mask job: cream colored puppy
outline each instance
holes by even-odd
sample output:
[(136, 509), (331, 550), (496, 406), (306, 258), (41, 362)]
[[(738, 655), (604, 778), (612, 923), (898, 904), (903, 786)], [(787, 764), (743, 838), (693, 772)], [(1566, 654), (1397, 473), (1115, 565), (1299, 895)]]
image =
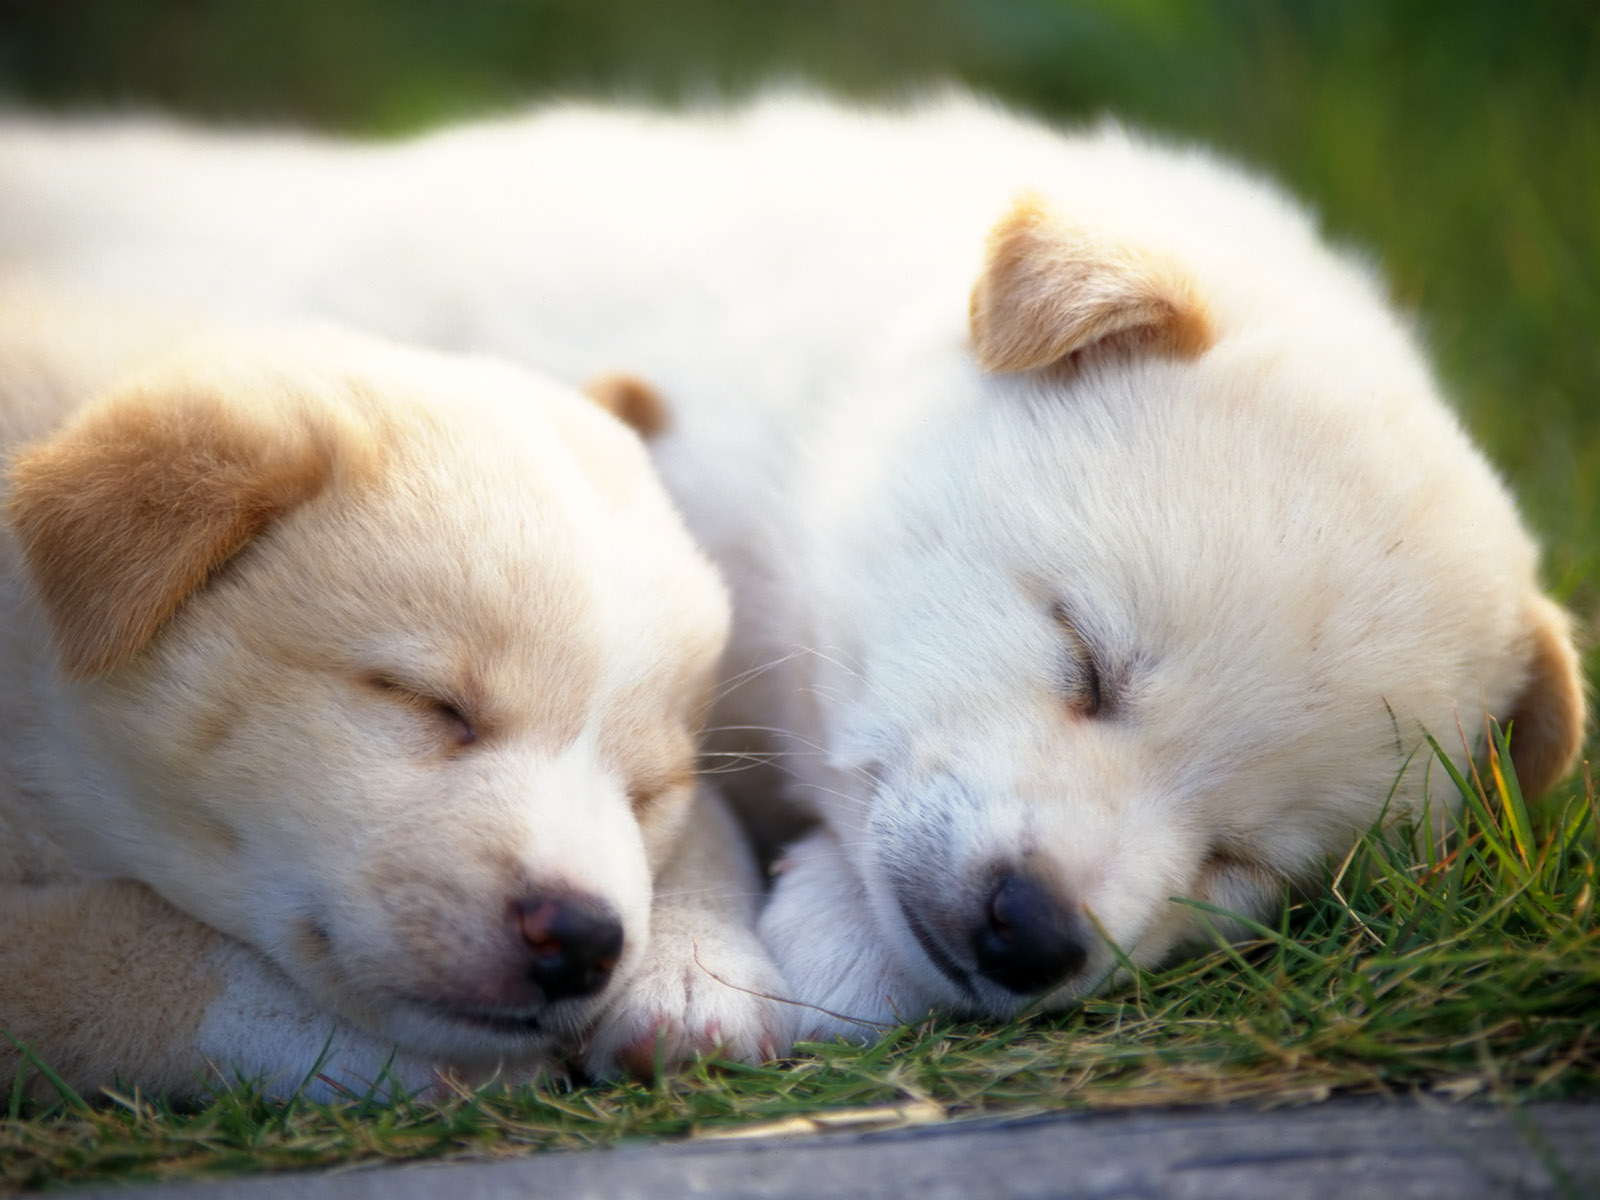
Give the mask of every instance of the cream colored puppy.
[[(11, 291), (0, 295), (0, 441), (11, 456), (0, 545), (0, 957), (0, 1025), (80, 1090), (114, 1082), (184, 1096), (237, 1071), (289, 1090), (320, 1064), (319, 1094), (379, 1082), (392, 1054), (394, 1083), (415, 1088), (446, 1067), (472, 1077), (534, 1070), (594, 1039), (590, 1062), (601, 1068), (663, 1026), (669, 1053), (720, 1044), (747, 1057), (775, 1049), (760, 1002), (738, 991), (691, 1002), (682, 982), (696, 955), (755, 987), (773, 987), (754, 935), (754, 870), (717, 810), (702, 800), (689, 835), (694, 744), (728, 623), (724, 588), (674, 516), (635, 437), (583, 396), (486, 360), (453, 359), (328, 330), (192, 339), (156, 322)], [(9, 1089), (20, 1055), (0, 1047), (0, 1090)], [(651, 941), (653, 878), (663, 938)]]
[(1000, 1016), (1069, 1002), (1109, 974), (1115, 943), (1140, 963), (1159, 963), (1209, 938), (1183, 896), (1263, 917), (1380, 816), (1443, 815), (1455, 801), (1424, 740), (1430, 733), (1459, 761), (1480, 750), (1486, 712), (1508, 725), (1524, 788), (1543, 791), (1570, 769), (1582, 736), (1585, 708), (1566, 616), (1539, 591), (1535, 547), (1504, 488), (1446, 408), (1409, 332), (1366, 267), (1326, 248), (1308, 217), (1273, 188), (1201, 152), (1160, 147), (1111, 128), (1067, 135), (957, 96), (899, 113), (862, 113), (794, 97), (689, 119), (573, 107), (462, 127), (392, 146), (357, 149), (302, 137), (222, 137), (157, 125), (15, 125), (0, 135), (2, 255), (112, 287), (165, 287), (254, 311), (321, 311), (424, 341), (497, 350), (579, 379), (608, 366), (634, 367), (662, 386), (672, 413), (656, 455), (669, 487), (736, 592), (720, 725), (726, 750), (768, 753), (782, 771), (745, 789), (821, 820), (788, 856), (762, 927), (808, 1017), (802, 1032), (858, 1034), (935, 1009)]

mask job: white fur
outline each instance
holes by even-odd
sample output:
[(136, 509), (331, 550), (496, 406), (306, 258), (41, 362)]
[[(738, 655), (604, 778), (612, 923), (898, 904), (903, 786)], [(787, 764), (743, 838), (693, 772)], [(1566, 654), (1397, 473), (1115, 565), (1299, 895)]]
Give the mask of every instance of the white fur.
[[(1536, 685), (1536, 619), (1572, 660), (1560, 615), (1539, 606), (1534, 549), (1500, 483), (1445, 408), (1410, 336), (1366, 268), (1325, 248), (1307, 216), (1273, 188), (1198, 151), (1157, 147), (1111, 126), (1067, 136), (956, 96), (896, 114), (864, 114), (797, 97), (686, 119), (575, 107), (466, 126), (392, 146), (355, 149), (299, 137), (223, 138), (152, 124), (11, 127), (0, 136), (0, 256), (113, 288), (158, 287), (250, 312), (324, 312), (423, 342), (494, 350), (577, 379), (612, 367), (639, 371), (663, 389), (673, 417), (655, 455), (666, 484), (736, 591), (718, 750), (774, 756), (783, 802), (823, 819), (780, 878), (763, 927), (798, 1000), (821, 1007), (803, 1031), (849, 1033), (938, 1007), (1005, 1015), (1033, 1003), (974, 974), (966, 942), (996, 869), (1023, 860), (1139, 962), (1154, 963), (1209, 936), (1176, 895), (1261, 915), (1377, 818), (1404, 767), (1391, 816), (1450, 808), (1452, 788), (1426, 765), (1425, 731), (1460, 759), (1480, 743), (1484, 709), (1503, 717)], [(995, 373), (974, 361), (967, 300), (985, 268), (985, 236), (1025, 190), (1096, 245), (1170, 262), (1203, 303), (1212, 338), (1198, 357), (1094, 346), (1070, 368)], [(1098, 718), (1073, 713), (1086, 668), (1062, 614), (1099, 663), (1115, 696)], [(1083, 968), (1043, 1000), (1062, 1004), (1107, 975), (1114, 958), (1098, 941)], [(958, 973), (938, 970), (906, 926), (917, 913)]]

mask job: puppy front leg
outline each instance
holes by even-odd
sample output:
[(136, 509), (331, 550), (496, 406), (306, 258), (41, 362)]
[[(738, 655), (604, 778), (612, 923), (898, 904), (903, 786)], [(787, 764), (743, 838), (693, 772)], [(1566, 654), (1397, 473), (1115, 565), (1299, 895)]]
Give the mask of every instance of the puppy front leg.
[(839, 1038), (861, 1043), (873, 1042), (885, 1029), (925, 1016), (929, 1006), (925, 990), (910, 980), (895, 962), (873, 920), (870, 899), (833, 833), (821, 829), (787, 850), (773, 892), (760, 920), (759, 931), (798, 1003), (795, 1020), (797, 1041), (829, 1041)]
[[(9, 885), (0, 890), (0, 1026), (81, 1095), (91, 1099), (102, 1087), (118, 1085), (177, 1100), (194, 1100), (239, 1078), (262, 1079), (270, 1095), (286, 1096), (318, 1068), (305, 1093), (319, 1100), (364, 1093), (375, 1083), (383, 1092), (433, 1087), (440, 1081), (429, 1063), (397, 1053), (376, 1039), (338, 1023), (254, 950), (179, 912), (146, 888), (126, 881), (31, 888)], [(28, 1073), (27, 1092), (36, 1099), (52, 1100), (56, 1090), (23, 1059), (9, 1038), (0, 1037), (0, 1095), (9, 1094), (19, 1069)]]
[(740, 828), (720, 798), (704, 785), (699, 787), (677, 851), (655, 881), (649, 944), (643, 963), (596, 1026), (584, 1054), (585, 1069), (600, 1077), (653, 1075), (658, 1056), (665, 1065), (688, 1061), (700, 1052), (744, 1061), (761, 1061), (787, 1054), (791, 1041), (789, 1006), (774, 998), (785, 995), (785, 984), (754, 930), (763, 892), (757, 865)]

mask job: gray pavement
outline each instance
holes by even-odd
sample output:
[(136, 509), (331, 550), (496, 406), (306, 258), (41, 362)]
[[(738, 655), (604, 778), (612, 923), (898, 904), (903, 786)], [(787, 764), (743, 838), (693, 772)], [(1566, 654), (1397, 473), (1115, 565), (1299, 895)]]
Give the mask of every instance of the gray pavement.
[(535, 1196), (652, 1200), (681, 1195), (770, 1200), (817, 1196), (834, 1200), (902, 1196), (925, 1200), (990, 1197), (1018, 1200), (1051, 1197), (1129, 1200), (1152, 1197), (1300, 1200), (1447, 1200), (1477, 1200), (1481, 1197), (1600, 1197), (1600, 1104), (1550, 1104), (1516, 1111), (1405, 1101), (1337, 1101), (1311, 1107), (1263, 1112), (1240, 1108), (1135, 1113), (1061, 1114), (1001, 1122), (953, 1123), (887, 1132), (730, 1141), (709, 1140), (580, 1152), (551, 1153), (497, 1162), (431, 1163), (127, 1189), (95, 1189), (86, 1195), (141, 1200), (265, 1200), (280, 1196), (322, 1200), (497, 1200)]

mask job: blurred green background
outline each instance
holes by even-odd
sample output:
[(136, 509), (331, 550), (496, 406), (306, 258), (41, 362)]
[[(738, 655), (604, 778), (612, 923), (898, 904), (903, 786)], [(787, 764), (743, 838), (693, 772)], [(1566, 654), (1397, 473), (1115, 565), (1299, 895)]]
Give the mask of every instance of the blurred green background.
[(576, 94), (674, 102), (745, 93), (770, 80), (810, 80), (855, 97), (889, 96), (955, 78), (1058, 120), (1113, 112), (1144, 126), (1201, 139), (1282, 177), (1322, 212), (1331, 235), (1381, 259), (1403, 305), (1415, 314), (1451, 391), (1551, 543), (1549, 582), (1592, 620), (1600, 601), (1600, 4), (1593, 0), (1420, 2), (1216, 0), (475, 0), (0, 0), (0, 98), (59, 107), (158, 107), (223, 119), (286, 121), (381, 135), (534, 99)]

